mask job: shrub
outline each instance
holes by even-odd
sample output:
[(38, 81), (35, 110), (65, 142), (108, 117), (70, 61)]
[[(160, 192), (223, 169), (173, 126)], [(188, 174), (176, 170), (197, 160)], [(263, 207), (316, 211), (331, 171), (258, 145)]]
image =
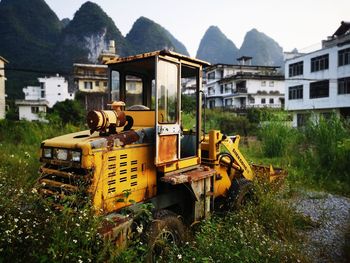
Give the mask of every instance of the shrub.
[(340, 118), (334, 115), (327, 119), (321, 118), (316, 122), (309, 122), (306, 126), (303, 132), (303, 151), (301, 151), (299, 157), (303, 160), (296, 161), (296, 165), (306, 170), (308, 174), (314, 178), (320, 185), (331, 183), (331, 187), (336, 185), (338, 183), (341, 189), (345, 189), (349, 190), (350, 180), (350, 173), (347, 165), (350, 163), (350, 149), (349, 145), (350, 137), (350, 131), (348, 126)]
[(54, 105), (52, 109), (48, 115), (48, 118), (51, 123), (56, 121), (56, 123), (60, 121), (66, 124), (66, 123), (70, 123), (76, 125), (80, 125), (85, 123), (86, 117), (86, 112), (84, 106), (77, 100), (68, 100), (68, 99), (62, 102), (58, 102)]
[(292, 129), (286, 120), (286, 115), (282, 113), (278, 113), (280, 114), (271, 115), (266, 122), (261, 123), (261, 128), (259, 134), (259, 136), (262, 142), (262, 146), (263, 154), (268, 157), (280, 157), (285, 156), (288, 150), (290, 145), (295, 141), (296, 135), (296, 131)]

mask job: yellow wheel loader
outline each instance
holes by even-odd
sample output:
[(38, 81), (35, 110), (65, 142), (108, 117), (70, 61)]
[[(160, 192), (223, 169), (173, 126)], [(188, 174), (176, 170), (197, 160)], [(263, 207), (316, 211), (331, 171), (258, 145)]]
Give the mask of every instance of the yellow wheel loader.
[[(128, 57), (115, 58), (108, 61), (111, 110), (98, 110), (89, 112), (87, 118), (88, 130), (62, 136), (46, 140), (41, 144), (41, 163), (39, 183), (41, 195), (49, 197), (59, 206), (61, 200), (73, 195), (89, 198), (96, 213), (105, 216), (110, 223), (100, 229), (103, 236), (115, 241), (121, 246), (126, 243), (133, 230), (134, 217), (121, 212), (126, 208), (132, 209), (141, 204), (152, 204), (155, 220), (145, 227), (149, 232), (149, 243), (153, 256), (161, 253), (158, 240), (180, 243), (184, 236), (184, 225), (190, 225), (208, 217), (214, 210), (223, 204), (229, 208), (241, 206), (247, 195), (251, 194), (249, 184), (256, 176), (264, 176), (270, 181), (285, 175), (284, 170), (267, 167), (250, 165), (239, 150), (240, 135), (229, 137), (214, 129), (207, 134), (202, 131), (201, 109), (202, 69), (209, 63), (165, 50)], [(195, 89), (196, 107), (195, 119), (196, 123), (193, 129), (187, 130), (182, 129), (182, 119), (181, 84), (185, 81), (190, 81)]]

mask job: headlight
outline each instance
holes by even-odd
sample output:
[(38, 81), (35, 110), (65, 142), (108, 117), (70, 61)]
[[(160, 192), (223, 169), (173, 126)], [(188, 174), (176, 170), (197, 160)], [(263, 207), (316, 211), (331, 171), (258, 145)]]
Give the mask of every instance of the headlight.
[(68, 156), (68, 150), (66, 149), (56, 149), (56, 158), (59, 160), (67, 160)]
[(71, 160), (74, 162), (80, 162), (81, 158), (81, 152), (75, 151), (71, 151)]
[(50, 148), (43, 148), (43, 157), (46, 158), (52, 158), (52, 149)]

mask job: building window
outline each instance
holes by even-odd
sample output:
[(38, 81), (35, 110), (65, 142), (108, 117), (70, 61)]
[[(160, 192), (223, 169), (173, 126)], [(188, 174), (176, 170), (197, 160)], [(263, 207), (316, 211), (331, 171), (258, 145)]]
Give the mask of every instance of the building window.
[(219, 77), (221, 80), (224, 76), (224, 70), (220, 70), (218, 71)]
[(213, 72), (208, 73), (208, 80), (214, 80), (215, 78), (215, 71)]
[(310, 99), (318, 98), (329, 97), (329, 80), (324, 80), (322, 81), (314, 82), (310, 83)]
[(85, 89), (89, 89), (92, 90), (92, 82), (84, 82), (84, 87)]
[(344, 78), (338, 79), (338, 94), (350, 94), (350, 77), (346, 77), (348, 78)]
[(303, 99), (303, 85), (297, 85), (299, 86), (295, 86), (289, 87), (289, 98), (287, 99), (292, 100), (299, 99)]
[(232, 93), (232, 84), (225, 84), (225, 93)]
[(255, 104), (255, 98), (253, 97), (249, 97), (249, 103), (251, 104)]
[(269, 83), (269, 87), (274, 87), (274, 81), (270, 81)]
[(303, 61), (295, 63), (289, 65), (289, 77), (297, 76), (298, 75), (302, 75), (303, 73)]
[(265, 87), (266, 85), (266, 81), (262, 81), (261, 84), (261, 86)]
[(36, 106), (32, 106), (31, 109), (31, 113), (35, 114), (39, 113), (39, 107)]
[(93, 71), (91, 70), (85, 70), (85, 75), (88, 76), (93, 76)]
[(104, 87), (107, 87), (107, 82), (103, 82)]
[(298, 113), (296, 117), (297, 117), (297, 127), (301, 127), (305, 126), (309, 118), (309, 114), (302, 114)]
[(95, 85), (98, 87), (100, 84), (100, 82), (99, 81), (95, 81)]
[(213, 87), (209, 87), (208, 90), (208, 95), (212, 95), (215, 94), (215, 89)]
[(261, 104), (266, 104), (266, 99), (264, 98), (261, 99)]
[(225, 102), (225, 106), (231, 106), (232, 104), (232, 98), (228, 99), (226, 99)]
[(329, 55), (327, 54), (325, 55), (319, 56), (311, 59), (311, 72), (314, 72), (327, 69), (329, 68)]
[(224, 85), (220, 85), (220, 93), (223, 94), (224, 92)]
[(350, 64), (350, 48), (346, 48), (346, 49), (339, 50), (338, 53), (338, 66), (341, 66)]
[(40, 94), (41, 98), (45, 98), (46, 97), (46, 93), (45, 88), (46, 87), (45, 83), (41, 82), (40, 81), (40, 86), (41, 96)]
[(58, 93), (58, 96), (62, 95), (60, 94), (62, 93)]
[(274, 104), (274, 99), (272, 98), (269, 99), (269, 104)]
[(209, 103), (209, 108), (212, 108), (210, 109), (215, 108), (215, 100), (210, 100)]

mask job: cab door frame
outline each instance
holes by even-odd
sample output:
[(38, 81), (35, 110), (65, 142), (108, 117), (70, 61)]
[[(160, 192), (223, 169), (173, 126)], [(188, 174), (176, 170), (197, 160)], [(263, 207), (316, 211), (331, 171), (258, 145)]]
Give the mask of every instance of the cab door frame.
[[(160, 166), (179, 161), (181, 156), (180, 150), (181, 122), (180, 105), (181, 107), (181, 87), (180, 83), (181, 75), (181, 64), (179, 60), (172, 58), (161, 56), (156, 56), (155, 59), (155, 76), (156, 94), (155, 98), (156, 102), (155, 104), (156, 116), (156, 144), (155, 165)], [(174, 116), (170, 116), (169, 111), (169, 91), (171, 91), (166, 82), (170, 80), (176, 83), (169, 83), (176, 85), (176, 99), (174, 102), (173, 109), (175, 109)], [(175, 73), (171, 68), (172, 66), (164, 68), (167, 65), (176, 65), (176, 79), (172, 79), (171, 73)], [(165, 73), (170, 73), (169, 76), (161, 76)], [(160, 106), (161, 102), (165, 105)]]

